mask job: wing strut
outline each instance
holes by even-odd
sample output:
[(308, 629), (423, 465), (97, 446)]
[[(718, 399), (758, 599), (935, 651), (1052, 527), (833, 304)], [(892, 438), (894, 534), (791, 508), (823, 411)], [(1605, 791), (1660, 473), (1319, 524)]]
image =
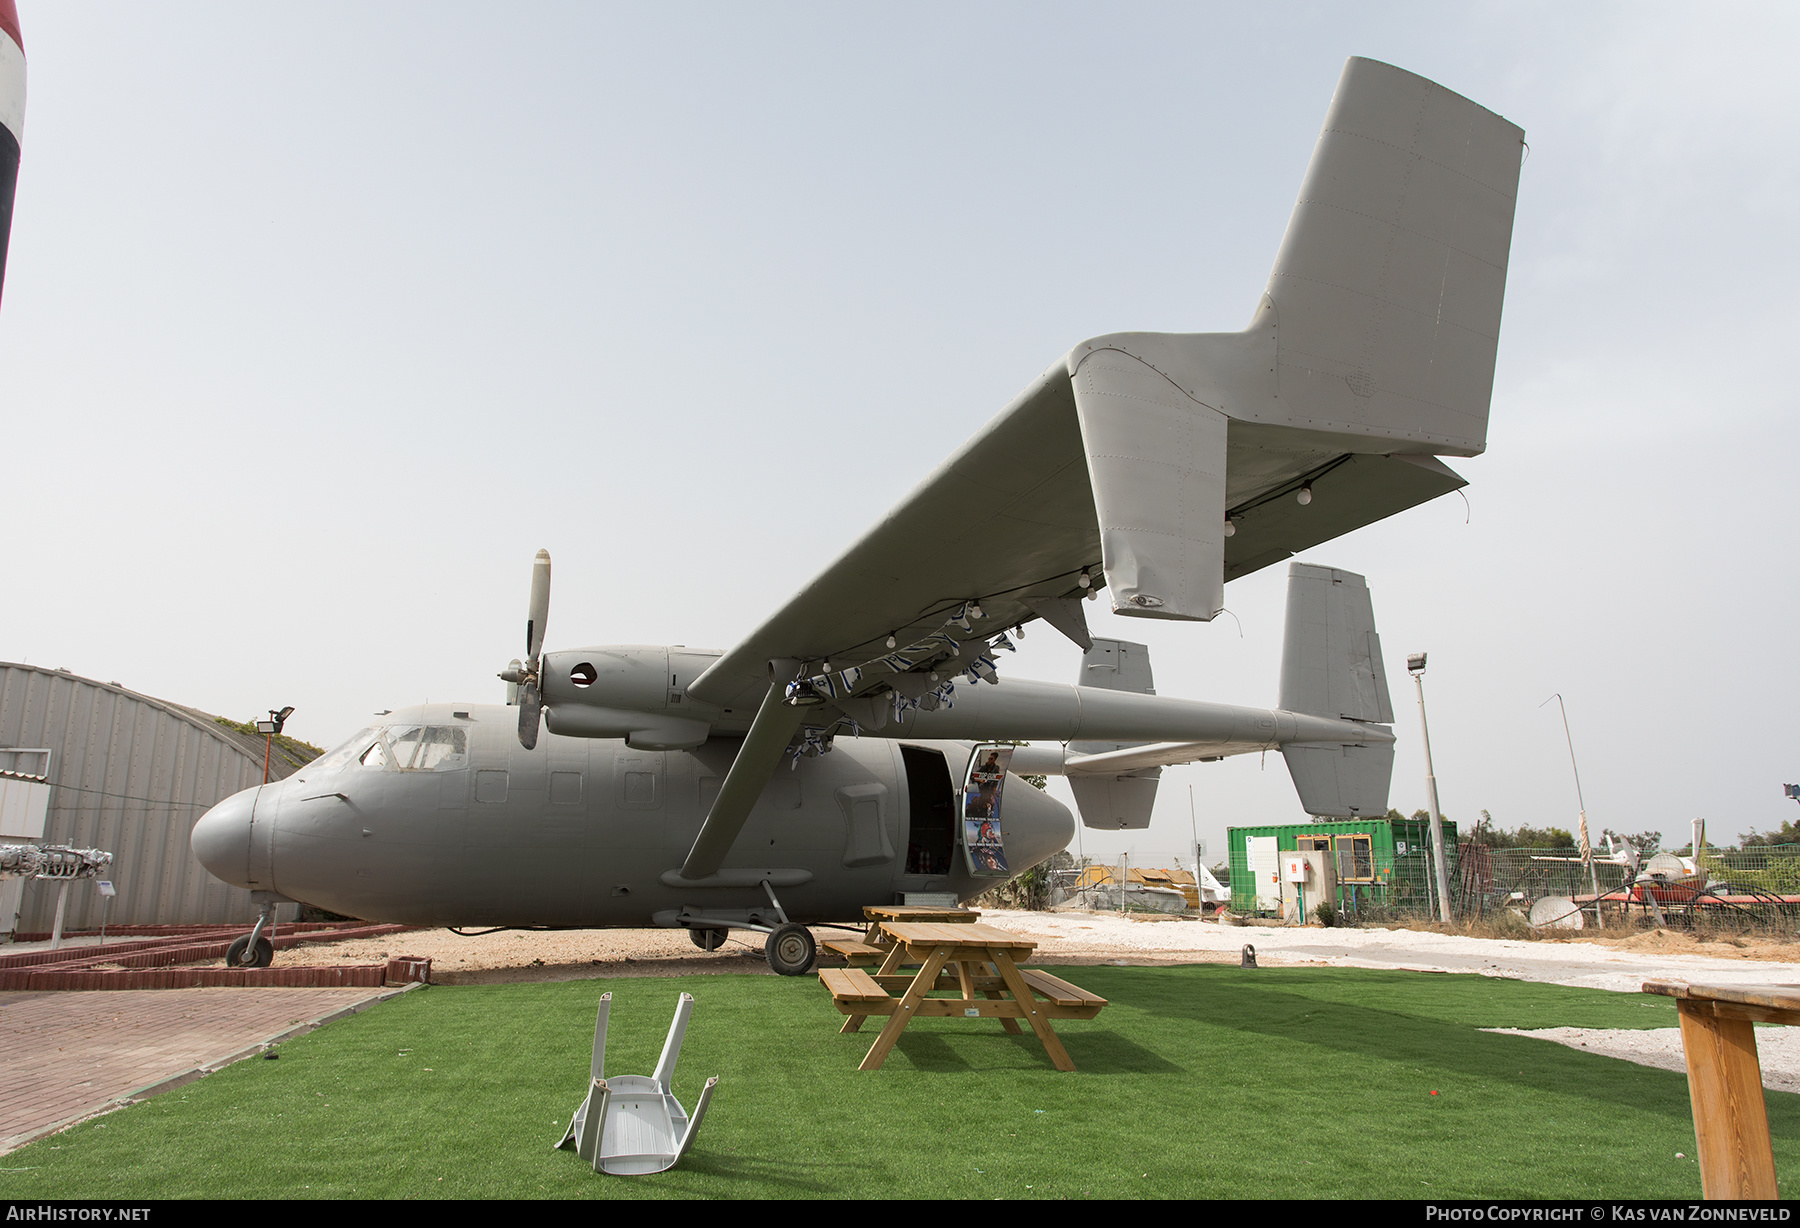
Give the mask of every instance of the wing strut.
[(779, 677), (772, 681), (758, 712), (682, 867), (681, 876), (692, 881), (716, 874), (752, 810), (781, 761), (782, 754), (804, 721), (804, 710), (785, 703), (783, 680)]

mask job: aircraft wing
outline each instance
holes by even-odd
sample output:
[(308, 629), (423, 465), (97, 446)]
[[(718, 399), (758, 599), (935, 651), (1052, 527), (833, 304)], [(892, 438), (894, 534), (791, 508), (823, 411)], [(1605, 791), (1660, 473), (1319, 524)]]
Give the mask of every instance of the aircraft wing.
[(694, 697), (723, 706), (750, 706), (769, 684), (771, 660), (843, 669), (940, 631), (948, 615), (973, 599), (987, 616), (957, 637), (974, 638), (1041, 615), (1083, 640), (1080, 575), (1108, 588), (1117, 614), (1208, 621), (1223, 605), (1223, 583), (1465, 484), (1436, 457), (1483, 452), (1524, 133), (1517, 126), (1428, 80), (1370, 59), (1347, 62), (1266, 289), (1244, 331), (1212, 334), (1117, 333), (1084, 341), (1038, 378), (868, 533), (692, 684)]
[(698, 701), (758, 712), (683, 875), (713, 873), (784, 746), (803, 733), (808, 704), (875, 719), (881, 703), (919, 700), (930, 711), (938, 677), (993, 670), (989, 649), (1000, 631), (1040, 616), (1086, 647), (1082, 595), (1105, 586), (1117, 614), (1208, 621), (1223, 607), (1223, 583), (1465, 484), (1436, 457), (1483, 452), (1523, 141), (1519, 127), (1434, 83), (1386, 64), (1355, 58), (1346, 64), (1266, 289), (1242, 332), (1206, 334), (1113, 333), (1081, 343), (1043, 374), (855, 544), (687, 688)]
[[(1046, 616), (1056, 625), (1072, 619), (1077, 643), (1086, 626), (1079, 604), (1084, 570), (1094, 590), (1106, 587), (1100, 528), (1072, 380), (1061, 362), (1040, 377), (858, 541), (691, 685), (694, 697), (724, 707), (755, 708), (770, 682), (769, 661), (787, 660), (840, 670), (884, 657), (890, 635), (900, 647), (935, 633), (964, 601), (977, 600), (985, 617), (969, 634), (986, 635)], [(1262, 433), (1245, 429), (1243, 442), (1228, 440), (1223, 459), (1234, 534), (1222, 539), (1216, 565), (1220, 585), (1467, 484), (1430, 454), (1335, 453), (1321, 457), (1312, 449), (1288, 447), (1285, 466), (1270, 463), (1281, 450)], [(1292, 498), (1309, 473), (1312, 501), (1303, 507)]]
[(1038, 617), (1028, 599), (1078, 597), (1082, 568), (1091, 566), (1096, 587), (1103, 582), (1093, 500), (1069, 378), (1060, 363), (1035, 381), (849, 549), (691, 685), (696, 698), (723, 706), (752, 707), (769, 684), (769, 661), (829, 662), (835, 671), (886, 655), (888, 639), (905, 646), (939, 631), (953, 610), (977, 598), (986, 617), (975, 626), (990, 633)]

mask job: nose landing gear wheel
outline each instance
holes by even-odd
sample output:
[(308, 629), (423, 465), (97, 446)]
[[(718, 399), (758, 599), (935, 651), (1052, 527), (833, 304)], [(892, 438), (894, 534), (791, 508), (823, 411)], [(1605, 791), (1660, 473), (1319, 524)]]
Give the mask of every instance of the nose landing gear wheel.
[(269, 939), (259, 937), (252, 950), (248, 934), (232, 942), (228, 948), (225, 959), (227, 966), (233, 968), (262, 968), (270, 966), (273, 956), (273, 947)]
[(770, 933), (765, 945), (765, 956), (772, 969), (780, 975), (791, 976), (803, 975), (812, 967), (816, 953), (815, 940), (806, 927), (798, 923), (789, 922), (778, 927)]
[(728, 935), (728, 931), (716, 928), (690, 928), (688, 932), (691, 940), (696, 947), (708, 952), (714, 951), (722, 947)]

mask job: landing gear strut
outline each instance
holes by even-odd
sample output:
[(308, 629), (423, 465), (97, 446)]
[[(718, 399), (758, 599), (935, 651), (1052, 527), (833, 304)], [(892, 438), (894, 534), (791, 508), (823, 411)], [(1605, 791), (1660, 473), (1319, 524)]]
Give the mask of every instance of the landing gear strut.
[(723, 944), (732, 929), (746, 929), (766, 934), (764, 955), (772, 970), (783, 976), (802, 976), (811, 969), (816, 957), (816, 941), (806, 926), (790, 920), (767, 879), (760, 884), (769, 901), (770, 909), (750, 909), (743, 913), (727, 914), (684, 909), (671, 922), (686, 927), (695, 946), (706, 951), (716, 950)]
[(273, 947), (270, 939), (247, 935), (233, 941), (228, 948), (225, 959), (228, 968), (265, 968), (273, 962)]
[(231, 943), (226, 953), (226, 966), (232, 968), (263, 968), (271, 965), (274, 952), (271, 938), (264, 936), (266, 930), (273, 933), (277, 900), (256, 898), (267, 893), (253, 893), (253, 901), (259, 906), (259, 916), (251, 932)]

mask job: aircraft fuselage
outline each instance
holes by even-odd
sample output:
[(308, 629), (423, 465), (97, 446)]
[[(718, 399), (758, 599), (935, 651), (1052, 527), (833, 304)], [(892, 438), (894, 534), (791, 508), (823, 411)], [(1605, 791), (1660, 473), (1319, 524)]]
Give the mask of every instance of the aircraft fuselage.
[[(610, 926), (679, 925), (708, 917), (744, 922), (772, 915), (766, 880), (793, 921), (861, 921), (863, 906), (919, 891), (973, 898), (999, 880), (970, 876), (955, 845), (953, 819), (970, 743), (839, 737), (834, 752), (781, 766), (753, 811), (724, 868), (707, 879), (689, 883), (678, 872), (742, 740), (716, 736), (689, 750), (642, 750), (617, 739), (547, 735), (530, 751), (518, 744), (516, 707), (435, 704), (389, 713), (375, 727), (283, 781), (243, 791), (208, 812), (193, 831), (193, 848), (204, 865), (223, 880), (359, 918), (427, 925)], [(1061, 804), (1014, 777), (1007, 787), (1003, 831), (1009, 863), (1019, 871), (1063, 848), (1073, 836), (1073, 817)]]

